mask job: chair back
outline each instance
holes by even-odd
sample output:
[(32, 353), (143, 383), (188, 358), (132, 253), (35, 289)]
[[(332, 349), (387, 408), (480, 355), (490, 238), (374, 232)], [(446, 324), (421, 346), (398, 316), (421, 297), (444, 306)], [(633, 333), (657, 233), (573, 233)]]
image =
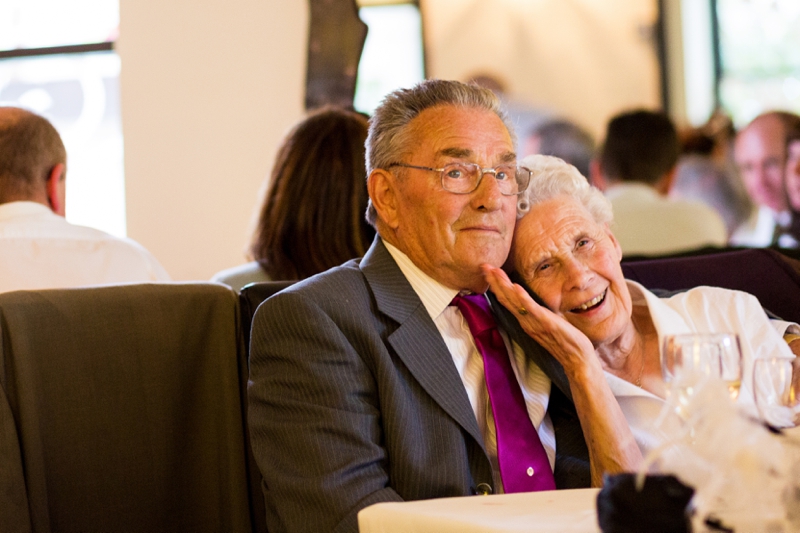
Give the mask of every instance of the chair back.
[(693, 256), (663, 258), (630, 262), (623, 261), (622, 267), (625, 278), (638, 282), (650, 289), (683, 290), (702, 285), (714, 286), (744, 291), (756, 296), (764, 308), (785, 320), (795, 322), (800, 322), (800, 262), (785, 256), (775, 250), (759, 248), (738, 250)]
[(240, 342), (238, 303), (234, 292), (220, 285), (208, 283), (157, 283), (56, 290), (22, 291), (0, 294), (0, 386), (0, 491), (4, 496), (0, 514), (3, 531), (137, 531), (252, 532), (254, 522), (248, 484), (242, 372), (247, 371)]

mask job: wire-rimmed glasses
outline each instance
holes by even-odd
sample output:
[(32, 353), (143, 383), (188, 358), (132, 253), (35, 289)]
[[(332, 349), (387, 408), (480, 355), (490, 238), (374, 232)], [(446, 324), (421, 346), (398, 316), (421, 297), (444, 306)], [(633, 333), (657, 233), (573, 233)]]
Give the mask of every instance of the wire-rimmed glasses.
[(417, 169), (441, 173), (441, 183), (444, 190), (457, 194), (468, 194), (474, 192), (478, 187), (484, 174), (491, 174), (495, 177), (498, 188), (503, 195), (510, 196), (518, 195), (526, 190), (530, 182), (531, 170), (525, 167), (509, 164), (504, 164), (491, 168), (482, 168), (479, 164), (457, 162), (448, 164), (441, 168), (436, 168), (398, 163), (392, 163), (386, 168), (399, 167)]

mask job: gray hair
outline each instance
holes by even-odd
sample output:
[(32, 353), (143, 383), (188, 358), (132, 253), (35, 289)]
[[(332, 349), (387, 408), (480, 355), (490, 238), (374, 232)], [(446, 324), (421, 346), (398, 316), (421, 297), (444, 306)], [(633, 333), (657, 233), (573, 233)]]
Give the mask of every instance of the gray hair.
[[(393, 163), (397, 163), (413, 149), (413, 139), (409, 138), (409, 123), (426, 109), (447, 105), (460, 107), (485, 109), (494, 113), (501, 119), (508, 131), (515, 146), (516, 142), (514, 130), (506, 113), (496, 95), (489, 90), (476, 86), (455, 81), (434, 79), (424, 81), (409, 89), (400, 89), (387, 95), (375, 111), (370, 121), (368, 136), (366, 140), (366, 163), (367, 177), (375, 169), (388, 167)], [(370, 200), (367, 208), (366, 219), (374, 226), (377, 218), (377, 214)]]
[(527, 189), (519, 196), (517, 206), (517, 215), (519, 219), (531, 210), (533, 206), (560, 196), (568, 196), (580, 202), (587, 210), (598, 224), (606, 224), (610, 225), (613, 220), (613, 214), (610, 202), (599, 189), (589, 184), (587, 180), (575, 167), (556, 157), (543, 155), (533, 155), (525, 157), (519, 165), (531, 170), (532, 174), (530, 183)]

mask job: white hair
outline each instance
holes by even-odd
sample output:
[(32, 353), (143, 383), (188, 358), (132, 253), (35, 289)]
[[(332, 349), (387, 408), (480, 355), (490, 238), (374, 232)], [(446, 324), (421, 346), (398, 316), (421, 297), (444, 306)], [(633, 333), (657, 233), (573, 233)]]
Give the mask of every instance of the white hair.
[(529, 187), (518, 197), (517, 208), (517, 217), (521, 218), (532, 209), (535, 205), (560, 196), (568, 196), (580, 202), (597, 223), (610, 225), (613, 220), (613, 214), (610, 202), (599, 189), (590, 185), (588, 181), (575, 167), (556, 157), (536, 154), (528, 156), (519, 162), (519, 165), (528, 168), (532, 173)]

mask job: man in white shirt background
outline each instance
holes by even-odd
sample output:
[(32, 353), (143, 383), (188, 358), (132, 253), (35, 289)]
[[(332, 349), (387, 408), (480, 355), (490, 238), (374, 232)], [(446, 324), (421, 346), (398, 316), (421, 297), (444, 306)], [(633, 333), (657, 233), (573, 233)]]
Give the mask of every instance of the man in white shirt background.
[(676, 128), (665, 113), (646, 110), (635, 110), (618, 114), (608, 122), (604, 143), (597, 158), (592, 162), (592, 183), (602, 190), (612, 203), (615, 220), (613, 230), (625, 256), (640, 255), (652, 256), (673, 254), (707, 246), (725, 246), (727, 239), (727, 231), (721, 216), (711, 207), (699, 201), (667, 198), (674, 181), (680, 148)]
[(170, 277), (155, 258), (139, 244), (129, 239), (121, 239), (92, 228), (73, 225), (65, 220), (65, 202), (67, 159), (64, 145), (57, 131), (46, 119), (28, 111), (13, 107), (0, 107), (0, 292), (25, 289), (60, 288), (124, 282), (167, 281)]

